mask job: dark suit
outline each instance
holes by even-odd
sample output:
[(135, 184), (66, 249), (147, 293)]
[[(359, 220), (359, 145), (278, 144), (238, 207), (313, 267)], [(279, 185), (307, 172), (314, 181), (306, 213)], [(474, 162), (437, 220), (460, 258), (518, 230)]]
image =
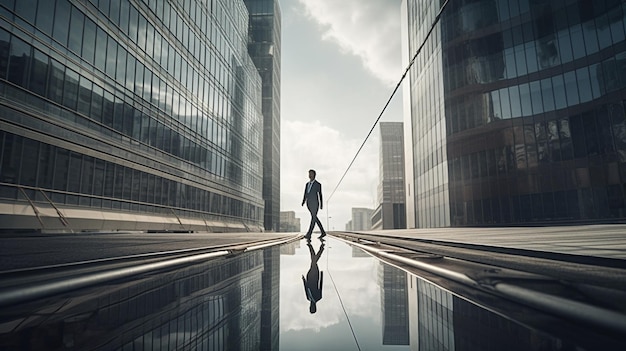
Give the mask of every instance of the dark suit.
[(322, 296), (323, 278), (323, 272), (320, 271), (317, 263), (321, 257), (322, 253), (324, 250), (324, 245), (322, 244), (318, 253), (316, 254), (311, 244), (307, 244), (309, 249), (311, 261), (311, 265), (306, 277), (302, 276), (302, 280), (304, 284), (304, 288), (306, 297), (314, 307), (317, 301), (321, 300)]
[(312, 234), (315, 224), (317, 224), (322, 234), (325, 234), (325, 231), (320, 221), (317, 216), (318, 210), (323, 207), (323, 202), (321, 185), (318, 181), (314, 180), (309, 188), (309, 182), (305, 183), (304, 196), (302, 201), (303, 205), (306, 201), (307, 207), (311, 214), (311, 219), (310, 226), (308, 230), (306, 235), (309, 236)]

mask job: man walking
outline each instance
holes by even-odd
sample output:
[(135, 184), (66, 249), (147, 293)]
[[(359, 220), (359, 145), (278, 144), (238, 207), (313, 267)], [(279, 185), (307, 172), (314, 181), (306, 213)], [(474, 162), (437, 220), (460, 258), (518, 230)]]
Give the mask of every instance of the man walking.
[(321, 184), (315, 180), (316, 174), (315, 170), (309, 170), (309, 177), (310, 181), (305, 185), (304, 194), (302, 205), (307, 204), (307, 207), (311, 214), (311, 220), (309, 228), (304, 238), (310, 239), (314, 228), (315, 224), (317, 224), (321, 232), (320, 238), (324, 237), (326, 233), (317, 215), (318, 209), (323, 209), (323, 205)]
[(307, 243), (309, 249), (311, 261), (310, 268), (307, 273), (306, 278), (302, 275), (302, 280), (304, 284), (305, 296), (310, 302), (310, 313), (316, 313), (316, 303), (322, 298), (323, 276), (323, 272), (320, 271), (317, 263), (321, 257), (322, 253), (324, 250), (324, 245), (323, 241), (317, 254), (316, 254), (309, 240)]

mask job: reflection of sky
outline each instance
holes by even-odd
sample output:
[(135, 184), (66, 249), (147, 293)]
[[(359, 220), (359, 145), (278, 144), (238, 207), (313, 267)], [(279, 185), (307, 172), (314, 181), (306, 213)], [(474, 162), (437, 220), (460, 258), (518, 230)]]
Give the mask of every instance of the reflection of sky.
[[(326, 242), (326, 246), (318, 265), (324, 276), (322, 299), (317, 304), (317, 313), (309, 314), (309, 303), (305, 296), (301, 277), (307, 273), (310, 265), (310, 255), (304, 240), (293, 255), (281, 255), (280, 314), (280, 350), (318, 350), (326, 348), (328, 350), (357, 350), (356, 344), (342, 306), (342, 301), (348, 315), (361, 349), (380, 349), (382, 345), (382, 325), (381, 290), (378, 279), (378, 261), (371, 257), (353, 257), (351, 246), (331, 239)], [(311, 242), (316, 253), (319, 249), (320, 241), (314, 238)]]

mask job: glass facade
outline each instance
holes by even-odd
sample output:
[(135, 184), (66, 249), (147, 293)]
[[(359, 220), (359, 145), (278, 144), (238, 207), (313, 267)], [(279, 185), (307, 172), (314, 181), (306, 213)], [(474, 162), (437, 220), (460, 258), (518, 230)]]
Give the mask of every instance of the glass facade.
[(372, 229), (397, 229), (406, 228), (405, 209), (405, 180), (404, 134), (402, 122), (380, 122), (380, 134), (381, 138), (379, 152), (379, 170), (378, 199), (379, 206), (374, 212), (372, 219)]
[(278, 0), (245, 0), (250, 14), (250, 25), (249, 29), (250, 39), (248, 46), (249, 53), (258, 70), (262, 80), (263, 148), (263, 198), (265, 202), (264, 223), (265, 230), (280, 231), (280, 87), (281, 65), (281, 13)]
[(624, 111), (626, 80), (621, 67), (626, 63), (625, 5), (616, 0), (590, 1), (557, 0), (551, 1), (508, 0), (462, 1), (429, 1), (405, 0), (408, 54), (412, 56), (425, 43), (410, 72), (411, 122), (415, 219), (408, 227), (581, 223), (623, 221), (626, 217), (624, 195), (626, 184), (626, 118)]
[[(207, 228), (228, 227), (234, 223), (246, 229), (261, 229), (264, 204), (262, 198), (262, 142), (261, 79), (247, 51), (248, 35), (248, 13), (243, 1), (201, 0), (170, 1), (140, 0), (2, 0), (0, 4), (0, 197), (2, 202), (30, 204), (45, 230), (45, 223), (37, 213), (37, 206), (53, 206), (62, 218), (63, 208), (87, 209), (85, 219), (101, 212), (141, 213), (152, 218), (144, 221), (159, 229), (158, 221), (180, 223), (180, 229), (193, 229), (193, 221)], [(114, 229), (137, 228), (137, 218), (119, 221)], [(77, 223), (67, 219), (63, 227), (76, 230)]]
[[(280, 271), (267, 266), (267, 253), (256, 251), (223, 260), (209, 260), (203, 263), (157, 274), (151, 274), (118, 284), (92, 287), (61, 296), (49, 297), (44, 305), (71, 306), (65, 309), (42, 309), (42, 303), (34, 303), (3, 307), (4, 317), (9, 320), (20, 319), (25, 309), (33, 313), (35, 323), (22, 323), (19, 327), (0, 332), (0, 342), (4, 349), (34, 350), (53, 349), (112, 350), (278, 350), (278, 340), (269, 340), (267, 335), (277, 335), (279, 301), (268, 294), (273, 294), (271, 289), (265, 289), (265, 280), (277, 285), (280, 280)], [(276, 247), (268, 249), (278, 258), (280, 248)]]

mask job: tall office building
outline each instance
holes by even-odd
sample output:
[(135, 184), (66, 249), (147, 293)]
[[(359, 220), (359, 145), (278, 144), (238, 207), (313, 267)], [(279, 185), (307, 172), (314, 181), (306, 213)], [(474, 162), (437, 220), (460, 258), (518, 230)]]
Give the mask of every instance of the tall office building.
[(379, 205), (374, 211), (372, 218), (372, 229), (397, 229), (406, 228), (405, 203), (405, 180), (404, 135), (402, 122), (380, 122), (379, 126), (381, 136), (379, 158), (379, 172), (378, 201)]
[(280, 211), (280, 232), (301, 232), (301, 222), (300, 218), (295, 217), (295, 211)]
[(250, 40), (248, 44), (249, 53), (255, 63), (262, 80), (263, 148), (263, 198), (265, 202), (264, 223), (265, 230), (280, 231), (280, 89), (281, 55), (281, 14), (278, 0), (245, 0), (250, 16), (249, 36)]
[(371, 230), (372, 226), (371, 218), (374, 210), (367, 208), (352, 208), (351, 211), (352, 215), (350, 223), (351, 223), (350, 230)]
[(378, 275), (379, 285), (381, 289), (382, 327), (382, 345), (409, 345), (410, 338), (409, 323), (408, 296), (408, 289), (407, 272), (390, 265), (379, 262), (378, 269)]
[(626, 209), (624, 195), (626, 183), (626, 118), (623, 99), (626, 95), (626, 57), (625, 12), (621, 1), (531, 1), (527, 0), (475, 1), (433, 1), (403, 0), (403, 20), (406, 31), (405, 54), (406, 63), (423, 44), (408, 77), (409, 112), (405, 117), (410, 153), (407, 189), (413, 190), (409, 227), (584, 223), (626, 220)]
[(2, 0), (0, 4), (0, 146), (0, 222), (3, 228), (53, 229), (214, 230), (259, 230), (263, 224), (262, 173), (262, 144), (261, 79), (248, 53), (248, 12), (243, 1), (203, 0), (172, 1), (142, 0)]

